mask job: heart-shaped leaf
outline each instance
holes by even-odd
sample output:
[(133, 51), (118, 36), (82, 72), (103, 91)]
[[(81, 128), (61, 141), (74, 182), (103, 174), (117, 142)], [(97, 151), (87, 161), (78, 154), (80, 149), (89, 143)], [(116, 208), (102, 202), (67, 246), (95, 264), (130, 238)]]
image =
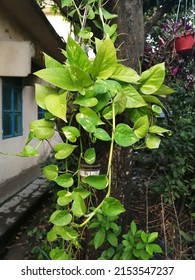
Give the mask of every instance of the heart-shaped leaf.
[(36, 120), (31, 122), (30, 125), (30, 129), (34, 134), (35, 137), (39, 139), (47, 139), (51, 138), (54, 134), (55, 133), (54, 128), (54, 122), (52, 121), (47, 120), (43, 119), (39, 119), (41, 120)]
[(58, 176), (58, 166), (53, 164), (52, 164), (45, 166), (43, 169), (43, 173), (45, 177), (49, 180), (55, 180)]
[(115, 142), (119, 145), (125, 147), (131, 146), (132, 145), (138, 141), (138, 139), (134, 132), (128, 125), (124, 124), (121, 123), (116, 126), (115, 135)]
[(116, 216), (124, 212), (125, 210), (120, 201), (115, 198), (111, 197), (107, 197), (104, 201), (103, 206), (102, 204), (102, 209), (103, 213), (107, 216)]
[(83, 179), (83, 182), (86, 183), (92, 187), (98, 190), (102, 190), (106, 188), (108, 184), (108, 180), (106, 175), (100, 175), (96, 176), (97, 175), (93, 176), (89, 176)]

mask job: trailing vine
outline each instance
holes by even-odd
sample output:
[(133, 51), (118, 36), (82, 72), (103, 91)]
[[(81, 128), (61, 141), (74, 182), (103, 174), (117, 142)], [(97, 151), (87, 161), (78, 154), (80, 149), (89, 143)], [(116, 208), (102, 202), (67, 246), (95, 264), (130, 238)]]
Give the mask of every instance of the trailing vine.
[[(47, 179), (56, 183), (62, 188), (57, 194), (57, 208), (50, 217), (50, 221), (53, 226), (47, 235), (48, 241), (55, 246), (50, 253), (50, 259), (70, 259), (77, 258), (79, 252), (82, 248), (85, 231), (92, 227), (95, 233), (92, 243), (96, 249), (105, 244), (109, 244), (109, 248), (102, 254), (101, 258), (144, 259), (152, 258), (155, 252), (161, 252), (161, 248), (152, 242), (158, 237), (157, 233), (146, 233), (138, 230), (134, 222), (131, 223), (130, 231), (124, 237), (123, 243), (118, 247), (118, 237), (120, 233), (120, 227), (115, 223), (119, 215), (126, 211), (118, 199), (111, 196), (112, 178), (112, 162), (114, 145), (135, 148), (146, 147), (150, 149), (158, 148), (163, 134), (170, 134), (169, 130), (156, 125), (156, 119), (165, 108), (159, 97), (169, 95), (174, 91), (164, 84), (165, 72), (164, 63), (158, 64), (145, 71), (140, 75), (134, 70), (123, 65), (117, 59), (117, 51), (113, 44), (116, 38), (116, 24), (110, 26), (110, 20), (117, 16), (109, 13), (103, 6), (106, 1), (96, 0), (80, 1), (79, 5), (73, 0), (62, 0), (62, 7), (66, 7), (74, 21), (75, 14), (79, 19), (80, 27), (75, 26), (77, 42), (70, 35), (67, 42), (66, 51), (62, 50), (65, 62), (62, 64), (45, 54), (45, 68), (34, 73), (38, 77), (45, 81), (48, 85), (36, 84), (36, 102), (45, 112), (45, 119), (31, 121), (29, 138), (20, 156), (37, 156), (39, 146), (45, 141), (50, 142), (57, 130), (64, 140), (53, 146), (54, 156), (59, 163), (63, 162), (64, 170), (59, 169), (58, 164), (49, 164), (43, 168), (43, 173)], [(91, 170), (97, 159), (96, 148), (96, 141), (103, 143), (109, 143), (109, 153), (106, 174), (92, 175)], [(102, 40), (95, 38), (90, 28), (84, 25), (91, 19), (104, 33)], [(85, 177), (81, 176), (82, 162), (89, 165), (89, 174)], [(72, 170), (68, 160), (73, 156), (78, 164), (76, 170)], [(129, 120), (129, 124), (118, 121), (118, 117), (123, 114), (127, 114)], [(86, 52), (86, 48), (94, 50), (94, 59), (89, 58)], [(35, 138), (40, 140), (38, 146), (34, 147), (29, 143)], [(100, 202), (94, 199), (99, 192), (103, 192), (103, 198)], [(101, 25), (94, 19), (99, 17)]]

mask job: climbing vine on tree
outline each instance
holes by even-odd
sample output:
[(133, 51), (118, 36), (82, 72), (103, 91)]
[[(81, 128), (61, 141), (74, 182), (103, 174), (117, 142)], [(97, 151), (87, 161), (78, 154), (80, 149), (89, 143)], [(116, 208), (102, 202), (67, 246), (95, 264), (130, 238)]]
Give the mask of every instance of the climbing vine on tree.
[[(65, 62), (62, 64), (45, 54), (45, 68), (34, 73), (34, 74), (49, 84), (36, 84), (36, 102), (45, 112), (45, 118), (31, 122), (29, 138), (20, 155), (25, 156), (37, 156), (39, 147), (43, 141), (49, 142), (57, 130), (63, 139), (53, 146), (54, 156), (58, 163), (46, 165), (43, 169), (43, 173), (47, 179), (56, 183), (62, 189), (57, 192), (57, 208), (50, 217), (52, 227), (47, 236), (49, 242), (55, 244), (50, 253), (50, 259), (70, 259), (77, 258), (85, 240), (85, 233), (88, 228), (92, 229), (91, 242), (95, 249), (104, 248), (100, 258), (107, 259), (148, 259), (153, 257), (154, 253), (162, 252), (160, 246), (153, 243), (159, 235), (155, 232), (151, 233), (138, 230), (134, 222), (129, 221), (130, 229), (122, 238), (122, 243), (118, 244), (121, 230), (117, 222), (118, 216), (126, 210), (117, 198), (111, 196), (112, 170), (112, 163), (114, 146), (129, 147), (136, 149), (146, 147), (150, 149), (159, 148), (162, 136), (171, 132), (167, 129), (156, 125), (156, 119), (165, 108), (159, 97), (171, 94), (174, 91), (164, 84), (165, 72), (165, 64), (161, 63), (154, 66), (140, 74), (134, 70), (123, 65), (117, 58), (117, 51), (114, 45), (116, 34), (116, 25), (109, 25), (109, 20), (117, 15), (109, 14), (102, 5), (107, 1), (95, 0), (83, 1), (77, 6), (75, 1), (67, 1), (63, 0), (61, 4), (69, 9), (73, 19), (76, 13), (79, 19), (76, 29), (76, 40), (69, 36), (67, 41), (66, 50), (62, 50)], [(96, 145), (97, 141), (108, 144), (109, 152), (106, 172), (102, 174), (93, 174), (91, 170), (97, 161)], [(100, 22), (103, 33), (102, 40), (96, 38), (89, 28), (85, 26), (86, 20), (93, 20), (98, 17), (96, 24)], [(86, 177), (81, 174), (83, 163), (88, 165), (90, 170)], [(71, 169), (69, 162), (70, 156), (76, 159), (76, 169)], [(30, 144), (33, 138), (39, 139), (39, 144), (35, 147)], [(129, 124), (123, 122), (120, 116), (124, 115), (128, 116)], [(88, 57), (88, 50), (93, 51), (93, 57)], [(102, 192), (100, 201), (95, 198)], [(58, 167), (63, 163), (63, 171)], [(59, 119), (61, 123), (59, 128)]]

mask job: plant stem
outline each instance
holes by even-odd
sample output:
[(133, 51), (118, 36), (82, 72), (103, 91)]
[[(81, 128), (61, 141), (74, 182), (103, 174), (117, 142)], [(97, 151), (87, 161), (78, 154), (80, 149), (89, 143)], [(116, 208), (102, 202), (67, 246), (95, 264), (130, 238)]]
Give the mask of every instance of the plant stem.
[(92, 218), (97, 212), (100, 209), (104, 202), (106, 198), (110, 196), (111, 191), (112, 175), (112, 162), (114, 146), (114, 139), (116, 123), (115, 118), (115, 105), (113, 100), (112, 107), (112, 117), (113, 121), (112, 126), (112, 136), (110, 148), (108, 164), (107, 172), (108, 182), (108, 188), (106, 196), (104, 198), (99, 205), (95, 208), (93, 212), (90, 213), (88, 217), (82, 224), (78, 225), (78, 227), (82, 227), (86, 225)]

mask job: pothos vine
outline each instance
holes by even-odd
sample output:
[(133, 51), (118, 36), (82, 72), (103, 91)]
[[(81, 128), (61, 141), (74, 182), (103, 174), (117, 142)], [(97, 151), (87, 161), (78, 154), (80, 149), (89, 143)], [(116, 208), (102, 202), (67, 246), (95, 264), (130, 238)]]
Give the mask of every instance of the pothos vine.
[[(112, 258), (127, 259), (147, 259), (152, 257), (155, 252), (161, 252), (161, 248), (152, 242), (157, 238), (157, 233), (150, 233), (138, 230), (134, 222), (132, 222), (128, 233), (123, 236), (123, 242), (119, 244), (120, 227), (116, 222), (119, 215), (126, 210), (117, 198), (111, 197), (113, 148), (115, 144), (125, 147), (146, 147), (151, 149), (159, 147), (160, 137), (170, 131), (156, 125), (156, 119), (165, 108), (159, 97), (171, 94), (173, 90), (164, 85), (165, 69), (164, 63), (159, 64), (152, 67), (140, 75), (131, 68), (126, 67), (117, 60), (117, 51), (113, 44), (116, 38), (116, 24), (110, 26), (110, 20), (117, 16), (106, 11), (104, 5), (108, 1), (96, 0), (81, 1), (78, 6), (74, 0), (62, 0), (62, 6), (67, 8), (70, 16), (74, 19), (75, 15), (79, 18), (80, 27), (76, 26), (77, 43), (70, 35), (67, 42), (66, 51), (62, 50), (66, 61), (62, 64), (45, 54), (45, 69), (33, 73), (49, 85), (36, 84), (36, 103), (45, 110), (45, 118), (31, 122), (29, 138), (20, 156), (38, 156), (38, 147), (44, 141), (50, 141), (57, 130), (62, 135), (66, 141), (55, 144), (53, 148), (55, 158), (59, 163), (64, 162), (65, 170), (60, 170), (57, 164), (50, 164), (44, 167), (43, 172), (46, 178), (57, 183), (63, 189), (57, 192), (57, 208), (51, 216), (50, 221), (53, 226), (47, 235), (48, 241), (55, 244), (55, 248), (51, 248), (50, 259), (68, 259), (77, 258), (77, 252), (82, 250), (82, 244), (85, 237), (84, 233), (88, 228), (93, 229), (92, 244), (96, 249), (106, 243), (107, 247), (102, 254), (101, 258), (106, 259)], [(97, 140), (103, 142), (109, 142), (110, 146), (106, 174), (94, 175), (90, 173), (87, 177), (81, 178), (80, 173), (82, 160), (91, 167), (96, 161), (96, 155), (95, 144)], [(93, 37), (93, 32), (85, 25), (88, 20), (94, 21), (96, 25), (102, 29), (104, 35), (102, 40)], [(94, 193), (103, 191), (105, 197), (97, 204), (93, 201)], [(72, 155), (77, 159), (77, 170), (71, 170), (68, 160)], [(122, 122), (116, 122), (117, 117), (124, 113), (128, 115), (130, 125)], [(89, 59), (85, 51), (85, 44), (95, 51), (93, 60)], [(35, 138), (41, 141), (36, 148), (31, 146), (30, 141)], [(64, 123), (60, 128), (55, 124), (59, 120)], [(100, 20), (99, 25), (95, 20), (98, 16)], [(84, 144), (84, 136), (88, 139)]]

